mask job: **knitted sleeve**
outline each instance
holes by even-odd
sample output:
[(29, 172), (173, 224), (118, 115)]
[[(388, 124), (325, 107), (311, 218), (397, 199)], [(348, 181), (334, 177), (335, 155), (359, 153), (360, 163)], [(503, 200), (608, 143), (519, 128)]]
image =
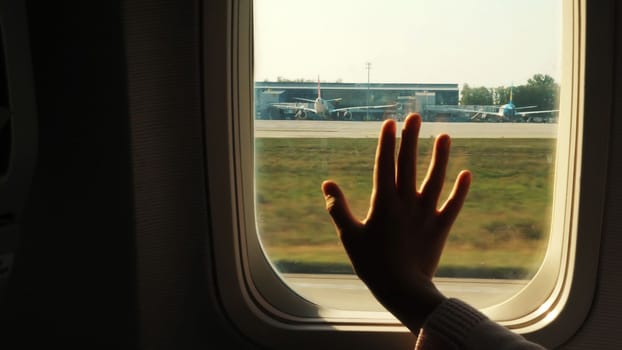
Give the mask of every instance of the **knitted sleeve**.
[(507, 349), (536, 349), (541, 350), (546, 348), (529, 341), (522, 336), (492, 321), (476, 309), (457, 299), (449, 298), (437, 307), (429, 317), (420, 331), (415, 348), (416, 350), (441, 349), (479, 349), (483, 350), (492, 349), (502, 350)]

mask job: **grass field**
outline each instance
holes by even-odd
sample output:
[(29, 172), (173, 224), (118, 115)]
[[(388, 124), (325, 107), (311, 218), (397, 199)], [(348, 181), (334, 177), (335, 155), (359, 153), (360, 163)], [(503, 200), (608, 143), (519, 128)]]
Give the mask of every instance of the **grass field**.
[[(443, 199), (451, 189), (456, 176), (461, 169), (470, 169), (473, 174), (473, 180), (467, 201), (452, 230), (437, 275), (448, 276), (500, 278), (523, 278), (531, 276), (540, 264), (547, 244), (551, 207), (554, 153), (554, 139), (501, 139), (453, 139), (450, 159)], [(362, 219), (367, 212), (371, 187), (371, 177), (376, 143), (376, 139), (301, 139), (257, 138), (256, 143), (256, 181), (257, 225), (261, 239), (268, 257), (281, 272), (311, 272), (334, 273), (351, 272), (350, 265), (337, 237), (330, 218), (325, 210), (320, 184), (325, 179), (333, 179), (342, 187), (356, 216)], [(424, 178), (431, 153), (432, 138), (419, 141), (418, 181)]]

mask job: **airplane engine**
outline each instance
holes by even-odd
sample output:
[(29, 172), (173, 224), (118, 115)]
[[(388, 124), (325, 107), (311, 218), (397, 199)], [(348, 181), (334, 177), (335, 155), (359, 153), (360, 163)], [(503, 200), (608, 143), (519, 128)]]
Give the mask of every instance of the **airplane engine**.
[(307, 116), (305, 111), (303, 110), (298, 110), (295, 115), (296, 119), (306, 119)]

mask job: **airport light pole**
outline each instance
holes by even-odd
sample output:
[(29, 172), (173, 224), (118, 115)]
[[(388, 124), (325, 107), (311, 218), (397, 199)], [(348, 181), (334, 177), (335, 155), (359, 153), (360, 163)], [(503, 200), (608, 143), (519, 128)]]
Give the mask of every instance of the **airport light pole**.
[(367, 87), (366, 110), (366, 120), (369, 120), (369, 103), (370, 83), (370, 74), (371, 64), (370, 62), (366, 62), (367, 76)]

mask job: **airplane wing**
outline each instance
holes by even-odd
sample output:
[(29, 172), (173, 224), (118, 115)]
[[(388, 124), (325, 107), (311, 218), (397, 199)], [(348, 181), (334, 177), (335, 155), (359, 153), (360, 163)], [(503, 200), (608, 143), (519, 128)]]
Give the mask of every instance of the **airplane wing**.
[(298, 100), (306, 102), (314, 103), (315, 101), (314, 99), (310, 99), (295, 97), (296, 100)]
[(385, 105), (365, 106), (357, 106), (338, 108), (332, 110), (333, 112), (354, 111), (360, 111), (373, 110), (382, 109), (393, 108), (399, 106), (396, 104), (393, 104), (389, 105)]
[(302, 110), (315, 113), (317, 114), (317, 111), (313, 108), (308, 107), (304, 104), (296, 103), (274, 103), (269, 106), (276, 108), (284, 110), (292, 111), (295, 110)]
[[(484, 109), (473, 109), (455, 108), (443, 108), (444, 111), (460, 112), (469, 113), (481, 113), (488, 114), (492, 115), (493, 114), (497, 116), (498, 112), (497, 110), (493, 111)], [(495, 108), (499, 108), (497, 107), (495, 106)]]
[(538, 111), (534, 111), (522, 112), (517, 112), (516, 115), (521, 116), (523, 116), (535, 114), (539, 114), (548, 113), (559, 112), (559, 110), (542, 110)]
[[(489, 111), (482, 109), (479, 110), (475, 109), (448, 108), (447, 108), (446, 110), (450, 111), (461, 112), (472, 113), (476, 113), (493, 114), (498, 115), (498, 111)], [(521, 116), (533, 114), (537, 114), (557, 112), (560, 110), (540, 110), (538, 111), (534, 111), (516, 112), (516, 116)], [(523, 107), (517, 107), (515, 108), (516, 110), (528, 108), (533, 108), (538, 106), (525, 106)]]
[(340, 101), (343, 99), (341, 98), (335, 98), (333, 99), (332, 99), (324, 100), (330, 102)]

